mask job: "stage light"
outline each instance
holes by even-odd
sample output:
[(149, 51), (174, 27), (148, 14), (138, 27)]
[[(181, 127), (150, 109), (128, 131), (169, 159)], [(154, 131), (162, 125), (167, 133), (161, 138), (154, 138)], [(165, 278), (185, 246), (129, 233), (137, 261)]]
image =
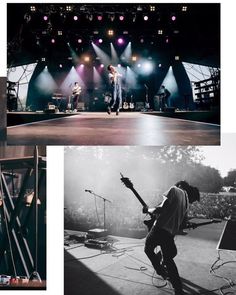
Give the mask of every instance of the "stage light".
[(98, 15), (97, 18), (98, 21), (102, 21), (103, 17), (102, 15)]
[(43, 56), (41, 59), (42, 62), (45, 62), (46, 60), (45, 56), (44, 58)]
[(175, 56), (175, 60), (179, 60), (181, 58), (179, 56)]
[(44, 21), (47, 21), (48, 20), (48, 16), (44, 15), (43, 18)]
[(182, 11), (185, 12), (187, 11), (187, 6), (182, 6)]
[(61, 69), (63, 67), (61, 63), (59, 66)]
[(160, 69), (162, 66), (162, 64), (160, 62), (158, 66)]
[(36, 11), (36, 7), (34, 6), (30, 6), (30, 10), (31, 12), (35, 12)]
[(78, 43), (82, 43), (82, 39), (80, 37), (77, 41)]
[(68, 5), (66, 7), (66, 11), (72, 11), (72, 6)]
[(132, 21), (135, 22), (137, 17), (136, 14), (133, 14), (132, 17)]
[(142, 37), (140, 40), (140, 43), (144, 43), (144, 39)]
[(150, 11), (153, 11), (151, 12), (155, 11), (155, 6), (151, 5), (150, 6)]
[(124, 15), (120, 15), (119, 18), (120, 21), (123, 21), (124, 19)]
[(165, 42), (168, 43), (169, 43), (169, 39), (170, 38), (166, 37)]
[(121, 64), (118, 64), (118, 68), (121, 68)]
[(83, 68), (84, 68), (84, 64), (80, 64), (80, 67)]
[(137, 67), (140, 68), (141, 66), (140, 62), (138, 65), (137, 63)]
[(147, 61), (143, 63), (143, 72), (146, 74), (150, 74), (152, 72), (153, 68), (153, 64), (151, 62)]
[(137, 56), (132, 56), (132, 61), (137, 61)]
[(127, 31), (123, 31), (124, 36), (125, 35), (128, 35), (130, 33)]
[(163, 34), (163, 30), (159, 29), (158, 31), (158, 35), (162, 35)]
[(52, 45), (53, 44), (55, 43), (55, 39), (53, 37), (51, 40)]
[(103, 41), (104, 40), (100, 38), (98, 41), (99, 44), (100, 42), (100, 45)]
[(76, 22), (78, 20), (78, 16), (75, 15), (73, 18)]
[(174, 15), (172, 15), (171, 18), (172, 21), (175, 21), (176, 20), (176, 16)]
[(63, 32), (61, 31), (59, 31), (57, 32), (58, 36), (62, 36), (63, 34)]
[(85, 56), (84, 59), (85, 62), (90, 62), (90, 57), (89, 56)]
[(124, 39), (122, 38), (118, 38), (117, 43), (120, 45), (124, 44)]
[(144, 21), (147, 21), (148, 20), (148, 16), (146, 15), (143, 17)]
[(108, 32), (107, 32), (109, 36), (113, 36), (114, 35), (114, 31), (112, 30), (108, 30)]
[(100, 68), (104, 68), (104, 64), (100, 64)]

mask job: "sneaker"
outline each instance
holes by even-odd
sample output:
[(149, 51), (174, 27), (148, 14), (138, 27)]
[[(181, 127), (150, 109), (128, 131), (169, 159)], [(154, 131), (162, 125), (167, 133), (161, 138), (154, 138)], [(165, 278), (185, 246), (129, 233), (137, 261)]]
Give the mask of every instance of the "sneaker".
[(119, 111), (116, 111), (116, 115), (118, 116), (119, 115)]

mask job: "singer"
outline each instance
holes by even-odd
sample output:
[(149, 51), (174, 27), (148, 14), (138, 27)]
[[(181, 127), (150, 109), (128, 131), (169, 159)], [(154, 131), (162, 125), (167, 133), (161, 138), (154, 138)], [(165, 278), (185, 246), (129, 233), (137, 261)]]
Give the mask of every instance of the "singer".
[(107, 69), (109, 72), (108, 76), (109, 78), (110, 84), (111, 86), (112, 98), (111, 102), (108, 104), (107, 111), (110, 115), (112, 110), (116, 111), (116, 115), (119, 115), (119, 111), (122, 105), (122, 98), (121, 79), (122, 75), (117, 72), (114, 66), (110, 65), (108, 65)]

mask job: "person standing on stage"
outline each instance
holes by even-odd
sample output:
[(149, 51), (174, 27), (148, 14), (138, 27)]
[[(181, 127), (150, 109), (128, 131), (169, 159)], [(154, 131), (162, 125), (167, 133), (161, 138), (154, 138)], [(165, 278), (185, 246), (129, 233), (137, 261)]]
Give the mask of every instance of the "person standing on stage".
[[(185, 181), (180, 181), (170, 188), (164, 195), (164, 200), (161, 206), (154, 208), (143, 207), (143, 213), (150, 213), (156, 217), (156, 219), (151, 229), (146, 238), (145, 247), (145, 252), (157, 273), (165, 279), (169, 279), (175, 291), (175, 295), (181, 295), (185, 294), (182, 287), (182, 284), (174, 258), (177, 254), (177, 250), (174, 239), (175, 235), (179, 232), (180, 229), (186, 226), (187, 214), (189, 207), (189, 203), (192, 203), (196, 201), (200, 201), (200, 196), (199, 191), (197, 188), (190, 185)], [(155, 249), (159, 245), (162, 251), (155, 253)]]
[(78, 102), (79, 100), (79, 96), (82, 90), (82, 89), (79, 84), (78, 82), (75, 82), (73, 87), (72, 90), (72, 109), (73, 111), (77, 111)]
[(165, 108), (169, 107), (169, 103), (168, 99), (171, 94), (167, 88), (163, 85), (162, 84), (159, 91), (160, 101), (160, 110), (164, 110)]
[(109, 73), (108, 78), (109, 76), (109, 80), (112, 90), (112, 99), (108, 106), (107, 110), (108, 114), (110, 114), (112, 110), (116, 111), (116, 115), (119, 115), (119, 111), (122, 105), (122, 96), (121, 79), (122, 75), (117, 72), (115, 68), (111, 65), (108, 65), (107, 70), (108, 68)]

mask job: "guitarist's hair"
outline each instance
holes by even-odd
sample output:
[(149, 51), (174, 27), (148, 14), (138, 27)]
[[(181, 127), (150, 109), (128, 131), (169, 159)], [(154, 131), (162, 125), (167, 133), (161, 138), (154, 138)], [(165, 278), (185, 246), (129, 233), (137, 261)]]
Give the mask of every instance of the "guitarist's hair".
[(182, 180), (178, 182), (174, 185), (176, 186), (180, 188), (181, 188), (186, 191), (188, 195), (191, 199), (191, 200), (196, 201), (200, 201), (200, 194), (198, 188), (190, 185), (189, 184), (187, 181), (183, 180)]

